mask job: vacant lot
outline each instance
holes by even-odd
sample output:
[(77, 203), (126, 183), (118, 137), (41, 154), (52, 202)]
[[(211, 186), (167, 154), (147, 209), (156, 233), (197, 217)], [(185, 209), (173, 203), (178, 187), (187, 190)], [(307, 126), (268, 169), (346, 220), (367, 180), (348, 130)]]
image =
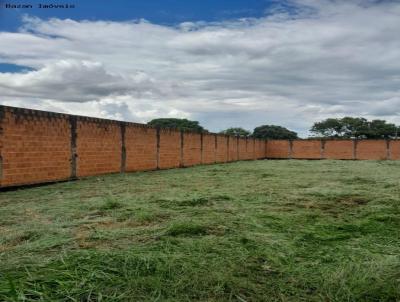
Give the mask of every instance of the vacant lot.
[(315, 301), (400, 301), (400, 162), (352, 161), (251, 161), (221, 165), (203, 166), (185, 169), (93, 177), (84, 180), (0, 193), (0, 300), (37, 301)]

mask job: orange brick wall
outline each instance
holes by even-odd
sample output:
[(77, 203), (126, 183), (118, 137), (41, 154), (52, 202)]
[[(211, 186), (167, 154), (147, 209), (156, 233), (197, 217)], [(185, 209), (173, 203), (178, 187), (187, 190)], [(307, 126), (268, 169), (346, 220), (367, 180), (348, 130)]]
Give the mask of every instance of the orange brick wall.
[(387, 159), (400, 160), (400, 141), (372, 140), (327, 140), (322, 142), (318, 140), (254, 140), (207, 133), (202, 134), (163, 129), (158, 130), (145, 125), (32, 110), (4, 106), (0, 106), (0, 187), (49, 182), (85, 176), (117, 172), (163, 169), (238, 160), (238, 153), (241, 160), (260, 158), (339, 159), (358, 159), (382, 160)]
[(121, 166), (121, 130), (120, 125), (116, 122), (110, 122), (98, 119), (84, 119), (86, 118), (77, 120), (77, 175), (78, 177), (111, 173), (120, 172)]
[(260, 141), (259, 139), (255, 139), (255, 159), (258, 159), (262, 158), (263, 154), (261, 147), (262, 145), (261, 146)]
[(295, 159), (320, 159), (321, 157), (321, 141), (319, 140), (294, 140), (292, 146), (292, 150), (291, 157)]
[(243, 138), (239, 138), (239, 146), (238, 144), (239, 150), (239, 160), (246, 160), (247, 158), (247, 149), (246, 151), (247, 143), (246, 145), (247, 140)]
[(70, 149), (70, 127), (68, 117), (64, 115), (48, 114), (41, 112), (34, 112), (27, 110), (6, 108), (2, 108), (1, 145), (2, 173), (1, 182), (1, 186), (24, 184), (30, 184), (67, 179), (70, 177), (70, 160), (71, 156)]
[(256, 140), (256, 157), (257, 159), (261, 159), (266, 157), (265, 151), (266, 147), (265, 141), (257, 139)]
[(353, 159), (354, 156), (353, 147), (354, 144), (352, 140), (328, 140), (324, 142), (323, 157), (327, 159)]
[(255, 143), (254, 139), (250, 138), (248, 138), (247, 141), (246, 155), (246, 159), (250, 160), (251, 159), (255, 159)]
[(265, 142), (266, 146), (266, 157), (269, 158), (277, 158), (282, 159), (289, 158), (289, 143), (291, 143), (287, 140), (269, 140)]
[(217, 145), (216, 156), (216, 160), (218, 163), (227, 162), (228, 160), (228, 154), (227, 143), (228, 137), (221, 135), (217, 135)]
[(215, 147), (216, 141), (216, 135), (210, 134), (203, 134), (203, 148), (202, 163), (205, 164), (215, 163), (216, 157), (216, 151)]
[(228, 157), (228, 161), (234, 161), (238, 160), (238, 144), (240, 143), (237, 137), (229, 137), (229, 144)]
[(159, 161), (159, 169), (176, 168), (181, 166), (181, 132), (179, 131), (164, 129), (160, 129), (160, 138)]
[(185, 133), (187, 132), (183, 133), (183, 166), (187, 167), (190, 166), (201, 164), (201, 134), (195, 133)]
[(290, 140), (268, 140), (266, 143), (266, 158), (275, 158), (314, 159), (346, 159), (369, 160), (385, 160), (387, 159), (400, 160), (400, 141), (374, 140), (327, 140), (323, 141), (319, 140), (293, 140), (290, 144)]
[(391, 141), (390, 144), (390, 159), (393, 160), (400, 160), (400, 141)]
[(364, 140), (362, 141), (357, 141), (356, 148), (356, 159), (374, 159), (376, 160), (387, 159), (387, 142), (384, 140)]
[(125, 171), (136, 171), (153, 170), (157, 168), (157, 136), (156, 129), (127, 124), (126, 126), (125, 135), (126, 159), (126, 166)]

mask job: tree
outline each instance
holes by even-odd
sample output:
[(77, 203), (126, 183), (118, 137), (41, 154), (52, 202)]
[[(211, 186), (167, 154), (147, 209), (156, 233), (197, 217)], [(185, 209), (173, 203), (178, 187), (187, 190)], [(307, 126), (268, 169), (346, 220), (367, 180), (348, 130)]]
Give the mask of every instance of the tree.
[(398, 136), (399, 131), (400, 127), (396, 126), (395, 124), (389, 123), (383, 120), (372, 120), (370, 123), (370, 127), (367, 135), (371, 138), (397, 138)]
[(167, 118), (157, 118), (159, 119), (154, 119), (147, 123), (147, 124), (155, 127), (166, 128), (172, 128), (182, 130), (201, 132), (206, 131), (202, 126), (200, 126), (198, 121), (192, 121), (187, 119)]
[(297, 139), (298, 137), (297, 133), (289, 130), (286, 128), (280, 126), (272, 125), (263, 125), (255, 128), (252, 136), (255, 138), (268, 139)]
[(318, 135), (325, 137), (339, 137), (343, 136), (345, 130), (343, 126), (343, 125), (339, 119), (331, 118), (329, 118), (321, 122), (315, 122), (310, 131)]
[(367, 119), (359, 117), (345, 117), (340, 119), (330, 118), (314, 124), (310, 130), (313, 133), (318, 136), (334, 138), (364, 138), (368, 139), (379, 138), (393, 138), (397, 136), (399, 129), (396, 125), (390, 124), (383, 120), (376, 120), (368, 121)]
[(366, 132), (367, 134), (369, 128), (367, 119), (358, 117), (345, 117), (339, 120), (342, 125), (344, 129), (344, 137), (347, 138), (366, 138)]
[(230, 135), (234, 136), (247, 137), (251, 134), (250, 131), (244, 129), (240, 127), (235, 127), (237, 128), (229, 128), (220, 132), (221, 134)]

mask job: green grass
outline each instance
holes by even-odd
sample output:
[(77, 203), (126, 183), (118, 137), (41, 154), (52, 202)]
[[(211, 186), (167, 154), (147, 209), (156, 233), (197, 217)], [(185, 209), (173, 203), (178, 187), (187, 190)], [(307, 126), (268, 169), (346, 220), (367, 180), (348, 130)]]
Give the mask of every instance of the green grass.
[(382, 161), (251, 161), (174, 170), (95, 177), (77, 181), (0, 193), (0, 300), (11, 301), (400, 301), (400, 162)]

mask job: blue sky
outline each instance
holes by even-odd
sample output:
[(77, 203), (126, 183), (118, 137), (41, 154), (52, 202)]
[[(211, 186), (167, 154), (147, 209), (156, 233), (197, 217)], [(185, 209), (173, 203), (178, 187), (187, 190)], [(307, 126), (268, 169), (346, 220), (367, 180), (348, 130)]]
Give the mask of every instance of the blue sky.
[[(34, 8), (20, 9), (0, 9), (0, 31), (16, 32), (23, 25), (22, 20), (24, 15), (36, 16), (41, 19), (58, 18), (63, 19), (84, 20), (97, 21), (95, 20), (126, 21), (144, 19), (152, 23), (173, 26), (182, 22), (196, 21), (215, 22), (229, 20), (235, 20), (239, 18), (259, 18), (266, 15), (271, 8), (276, 8), (279, 1), (280, 8), (290, 12), (292, 7), (283, 1), (259, 0), (147, 0), (116, 0), (112, 1), (104, 0), (95, 0), (65, 1), (66, 4), (74, 4), (76, 8), (66, 9), (41, 9), (37, 7), (39, 3), (54, 3), (39, 0), (19, 1), (12, 0), (8, 1), (0, 0), (1, 5), (10, 4), (31, 4)], [(11, 64), (0, 63), (0, 72), (15, 72), (28, 69), (28, 67)], [(61, 1), (56, 3), (62, 4), (65, 2)]]
[[(262, 17), (272, 4), (276, 4), (276, 1), (260, 0), (153, 0), (116, 0), (112, 1), (104, 0), (87, 0), (73, 1), (59, 1), (76, 5), (76, 9), (40, 9), (0, 10), (0, 27), (2, 30), (13, 31), (19, 27), (22, 14), (30, 14), (43, 19), (55, 17), (63, 19), (68, 18), (76, 20), (103, 20), (124, 21), (143, 18), (153, 23), (162, 24), (174, 24), (186, 21), (217, 21), (229, 19), (256, 17)], [(39, 1), (35, 0), (23, 1), (11, 1), (0, 1), (0, 3), (8, 3), (19, 4), (25, 3), (32, 4), (35, 8), (38, 3), (46, 3), (49, 1)]]
[[(251, 130), (262, 124), (281, 125), (307, 136), (312, 123), (329, 117), (362, 116), (371, 119), (384, 119), (400, 125), (400, 3), (396, 1), (354, 0), (222, 0), (180, 0), (104, 1), (81, 0), (68, 2), (77, 6), (73, 9), (0, 9), (0, 104), (146, 123), (153, 118), (162, 117), (188, 118), (199, 121), (206, 128), (213, 131), (239, 126)], [(26, 0), (24, 4), (36, 4), (43, 1)], [(0, 0), (0, 4), (22, 2)]]

